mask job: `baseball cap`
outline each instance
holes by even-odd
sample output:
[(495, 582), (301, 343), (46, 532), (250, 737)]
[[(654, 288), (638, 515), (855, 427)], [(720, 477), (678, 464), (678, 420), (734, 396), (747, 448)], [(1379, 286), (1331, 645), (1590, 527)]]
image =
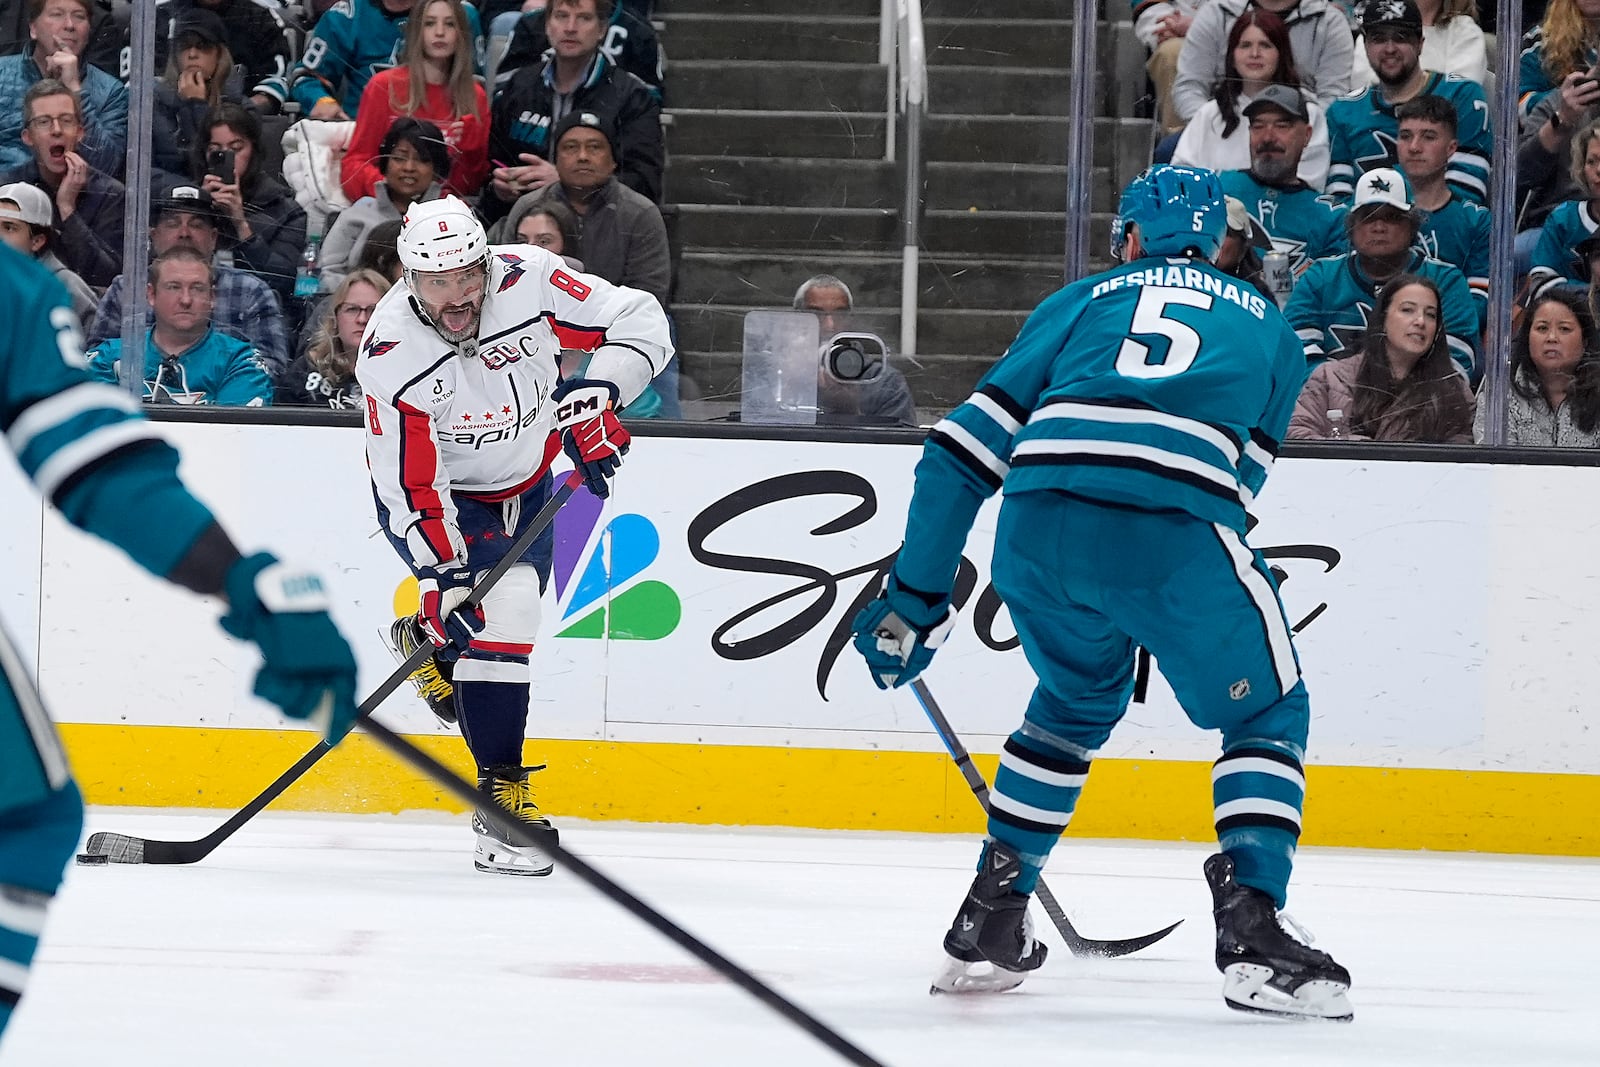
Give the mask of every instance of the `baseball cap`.
[(174, 44), (186, 36), (198, 37), (203, 43), (217, 45), (226, 43), (226, 32), (222, 19), (214, 12), (199, 8), (191, 8), (173, 16), (169, 35)]
[(1277, 83), (1270, 83), (1243, 108), (1244, 115), (1248, 118), (1267, 108), (1275, 108), (1300, 121), (1309, 121), (1309, 112), (1303, 95), (1297, 90), (1289, 86)]
[(604, 135), (614, 158), (617, 157), (616, 137), (609, 124), (594, 112), (584, 111), (574, 111), (565, 116), (558, 125), (550, 142), (551, 146), (558, 146), (562, 137), (572, 129), (580, 127), (595, 129)]
[(1391, 168), (1377, 168), (1363, 173), (1357, 181), (1354, 196), (1352, 210), (1359, 210), (1365, 207), (1390, 206), (1404, 212), (1411, 212), (1413, 205), (1408, 182), (1400, 172)]
[(1380, 26), (1410, 30), (1419, 40), (1423, 34), (1423, 20), (1415, 0), (1366, 0), (1357, 7), (1357, 25), (1363, 33)]
[(154, 197), (151, 204), (150, 223), (155, 226), (162, 213), (167, 211), (184, 212), (205, 216), (215, 224), (219, 221), (210, 194), (204, 190), (194, 186), (175, 186), (164, 194)]
[(0, 185), (0, 201), (9, 201), (15, 204), (15, 208), (0, 205), (0, 217), (17, 220), (33, 226), (48, 227), (53, 226), (54, 216), (49, 196), (37, 186), (22, 182)]

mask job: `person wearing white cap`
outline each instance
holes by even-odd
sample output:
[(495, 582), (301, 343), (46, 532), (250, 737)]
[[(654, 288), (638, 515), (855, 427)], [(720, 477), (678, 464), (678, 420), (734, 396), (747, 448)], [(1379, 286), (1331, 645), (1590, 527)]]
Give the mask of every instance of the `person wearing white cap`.
[(1380, 168), (1363, 173), (1356, 184), (1354, 205), (1346, 219), (1352, 247), (1351, 252), (1314, 261), (1299, 280), (1283, 311), (1305, 346), (1309, 371), (1327, 359), (1344, 359), (1358, 352), (1379, 291), (1385, 283), (1404, 272), (1430, 280), (1440, 291), (1440, 313), (1449, 351), (1464, 374), (1475, 381), (1480, 373), (1478, 313), (1465, 277), (1458, 268), (1429, 257), (1414, 247), (1420, 221), (1405, 177), (1393, 168)]
[(94, 321), (97, 303), (94, 293), (79, 275), (66, 266), (55, 253), (53, 247), (57, 235), (53, 225), (51, 205), (48, 196), (36, 186), (20, 182), (0, 185), (0, 240), (18, 252), (35, 260), (54, 273), (67, 289), (72, 301), (73, 310), (82, 328), (86, 330)]

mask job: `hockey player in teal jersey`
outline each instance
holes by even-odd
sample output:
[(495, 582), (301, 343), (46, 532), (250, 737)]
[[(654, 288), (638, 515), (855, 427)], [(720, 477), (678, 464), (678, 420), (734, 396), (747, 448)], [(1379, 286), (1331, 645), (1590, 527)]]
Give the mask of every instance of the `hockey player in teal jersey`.
[(1414, 207), (1404, 177), (1397, 171), (1385, 168), (1365, 173), (1358, 182), (1355, 205), (1347, 216), (1353, 249), (1345, 255), (1318, 260), (1301, 276), (1282, 311), (1304, 344), (1307, 377), (1323, 360), (1343, 358), (1360, 350), (1378, 290), (1391, 278), (1407, 271), (1428, 278), (1439, 288), (1448, 346), (1459, 367), (1475, 383), (1478, 373), (1479, 313), (1464, 275), (1456, 267), (1427, 257), (1415, 248), (1421, 217)]
[(1455, 266), (1464, 273), (1479, 316), (1479, 333), (1487, 326), (1490, 237), (1490, 214), (1487, 209), (1467, 199), (1448, 184), (1447, 169), (1459, 146), (1455, 136), (1457, 117), (1449, 102), (1437, 96), (1421, 95), (1398, 107), (1400, 168), (1410, 184), (1412, 201), (1421, 214), (1415, 246), (1427, 256)]
[(1244, 112), (1249, 122), (1250, 169), (1225, 171), (1219, 175), (1225, 193), (1238, 199), (1245, 207), (1266, 246), (1259, 251), (1279, 251), (1289, 256), (1291, 269), (1298, 275), (1316, 258), (1343, 253), (1348, 247), (1343, 208), (1336, 207), (1298, 177), (1299, 162), (1312, 133), (1304, 100), (1299, 91), (1271, 83), (1247, 105)]
[(908, 685), (927, 665), (953, 625), (952, 590), (967, 532), (986, 497), (1004, 489), (991, 572), (1038, 680), (1021, 725), (1004, 744), (976, 878), (943, 943), (948, 958), (934, 989), (955, 992), (1011, 989), (1045, 961), (1046, 948), (1032, 936), (1027, 906), (1048, 855), (1070, 821), (1092, 759), (1123, 715), (1132, 692), (1135, 641), (1150, 649), (1192, 721), (1222, 734), (1222, 754), (1213, 771), (1213, 799), (1221, 852), (1207, 860), (1226, 1003), (1241, 1010), (1332, 1019), (1350, 1018), (1347, 970), (1287, 935), (1279, 925), (1300, 828), (1309, 704), (1289, 629), (1269, 568), (1246, 541), (1246, 507), (1264, 485), (1305, 376), (1300, 344), (1272, 302), (1211, 266), (1227, 224), (1220, 183), (1210, 171), (1158, 165), (1129, 183), (1113, 225), (1114, 250), (1126, 264), (1074, 283), (1045, 300), (969, 399), (931, 430), (916, 475), (904, 543), (881, 592), (853, 621), (854, 641), (879, 687)]
[[(21, 468), (70, 522), (117, 545), (146, 570), (201, 594), (222, 597), (228, 609), (220, 621), (227, 633), (258, 644), (264, 661), (255, 681), (255, 692), (291, 716), (314, 721), (332, 744), (354, 722), (356, 670), (352, 652), (326, 612), (326, 595), (316, 575), (287, 567), (265, 552), (243, 557), (203, 504), (190, 495), (177, 476), (178, 454), (158, 436), (124, 391), (90, 380), (68, 294), (46, 269), (0, 246), (0, 290), (8, 294), (7, 314), (0, 320), (0, 424)], [(81, 835), (83, 806), (59, 740), (22, 659), (0, 631), (0, 1031), (19, 1002), (51, 901)]]
[(1548, 216), (1532, 257), (1530, 275), (1533, 295), (1538, 295), (1555, 286), (1587, 287), (1590, 282), (1587, 257), (1580, 254), (1579, 247), (1600, 232), (1600, 122), (1590, 122), (1575, 134), (1572, 143), (1572, 174), (1584, 194), (1579, 198), (1561, 203)]
[(1367, 0), (1361, 25), (1369, 62), (1380, 80), (1375, 86), (1330, 104), (1327, 117), (1331, 160), (1325, 193), (1340, 203), (1350, 199), (1359, 175), (1376, 168), (1399, 168), (1397, 106), (1425, 93), (1445, 98), (1456, 111), (1459, 148), (1451, 160), (1446, 177), (1451, 185), (1473, 202), (1482, 203), (1487, 199), (1492, 142), (1488, 104), (1481, 86), (1469, 80), (1423, 69), (1419, 60), (1422, 41), (1422, 18), (1413, 0)]

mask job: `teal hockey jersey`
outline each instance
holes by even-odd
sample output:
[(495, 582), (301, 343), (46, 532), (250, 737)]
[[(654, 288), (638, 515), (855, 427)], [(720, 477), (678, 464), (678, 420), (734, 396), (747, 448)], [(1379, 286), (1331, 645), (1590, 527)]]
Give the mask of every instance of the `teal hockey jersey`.
[(20, 466), (41, 492), (73, 524), (117, 545), (153, 574), (167, 577), (213, 520), (209, 511), (189, 494), (177, 477), (178, 455), (143, 417), (138, 404), (122, 389), (92, 380), (68, 293), (48, 270), (0, 244), (0, 290), (7, 294), (8, 312), (0, 321), (0, 422)]
[(1529, 277), (1535, 294), (1556, 285), (1567, 284), (1587, 286), (1589, 282), (1587, 268), (1580, 258), (1576, 247), (1600, 228), (1600, 222), (1594, 216), (1587, 200), (1570, 200), (1557, 205), (1547, 218), (1532, 258)]
[(1309, 186), (1299, 182), (1289, 188), (1263, 184), (1247, 170), (1232, 170), (1219, 173), (1225, 193), (1241, 201), (1265, 239), (1253, 242), (1260, 251), (1279, 251), (1288, 254), (1292, 271), (1299, 276), (1313, 260), (1343, 253), (1349, 248), (1345, 222), (1346, 210), (1330, 202)]
[(1276, 306), (1252, 287), (1199, 260), (1148, 257), (1081, 280), (1048, 297), (1028, 318), (1014, 342), (966, 400), (930, 431), (916, 474), (918, 490), (907, 522), (920, 532), (915, 553), (903, 551), (895, 568), (902, 582), (917, 589), (948, 589), (977, 508), (994, 492), (1058, 491), (1145, 510), (1178, 510), (1244, 533), (1247, 507), (1266, 480), (1305, 376), (1304, 350)]
[[(1327, 359), (1341, 359), (1358, 353), (1381, 286), (1361, 270), (1355, 252), (1314, 262), (1297, 283), (1283, 311), (1304, 344), (1305, 376)], [(1479, 316), (1464, 275), (1456, 268), (1416, 252), (1406, 271), (1432, 280), (1440, 288), (1442, 321), (1451, 355), (1475, 384), (1479, 371)]]
[(1426, 217), (1419, 229), (1416, 246), (1426, 256), (1456, 266), (1465, 276), (1479, 316), (1480, 333), (1487, 325), (1490, 245), (1490, 211), (1453, 192), (1450, 200), (1440, 209), (1425, 213)]
[[(1353, 196), (1356, 179), (1368, 170), (1383, 167), (1400, 169), (1397, 147), (1398, 124), (1393, 107), (1385, 101), (1378, 85), (1335, 101), (1328, 106), (1327, 119), (1330, 142), (1330, 166), (1324, 195), (1344, 204)], [(1431, 72), (1420, 94), (1433, 94), (1448, 100), (1456, 110), (1459, 148), (1447, 165), (1446, 178), (1452, 187), (1474, 202), (1483, 203), (1487, 197), (1492, 144), (1488, 104), (1480, 85), (1458, 76)]]

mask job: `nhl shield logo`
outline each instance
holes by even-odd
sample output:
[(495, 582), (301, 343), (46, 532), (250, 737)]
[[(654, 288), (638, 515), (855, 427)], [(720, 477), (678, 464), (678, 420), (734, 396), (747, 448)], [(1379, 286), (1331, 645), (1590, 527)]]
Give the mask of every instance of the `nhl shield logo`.
[(1229, 686), (1229, 694), (1231, 699), (1235, 701), (1242, 700), (1250, 694), (1251, 690), (1251, 686), (1248, 678), (1244, 678), (1237, 681)]

